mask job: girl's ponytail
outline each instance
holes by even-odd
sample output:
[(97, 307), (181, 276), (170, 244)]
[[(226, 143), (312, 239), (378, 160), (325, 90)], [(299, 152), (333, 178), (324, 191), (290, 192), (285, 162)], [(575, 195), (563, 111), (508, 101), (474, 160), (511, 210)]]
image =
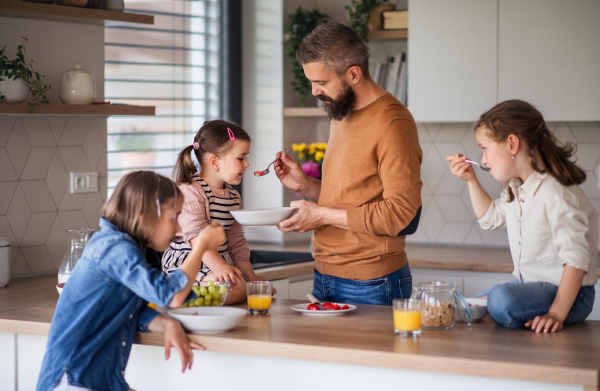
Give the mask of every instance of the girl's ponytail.
[(191, 154), (194, 149), (194, 145), (189, 145), (180, 152), (173, 170), (173, 177), (177, 185), (184, 183), (188, 184), (192, 183), (192, 176), (197, 172), (197, 168), (192, 159)]

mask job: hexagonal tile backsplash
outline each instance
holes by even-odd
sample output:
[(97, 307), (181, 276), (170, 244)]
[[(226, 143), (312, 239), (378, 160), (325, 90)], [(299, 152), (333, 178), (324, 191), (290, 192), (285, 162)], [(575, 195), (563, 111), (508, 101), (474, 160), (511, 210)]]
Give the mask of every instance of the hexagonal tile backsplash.
[[(465, 246), (508, 247), (508, 240), (505, 230), (485, 231), (480, 228), (472, 209), (467, 184), (450, 174), (448, 162), (444, 159), (447, 155), (459, 152), (475, 160), (481, 159), (482, 152), (475, 139), (472, 124), (464, 123), (418, 123), (418, 128), (420, 141), (424, 156), (421, 170), (422, 180), (424, 184), (422, 192), (423, 211), (419, 227), (415, 234), (407, 237), (407, 242), (414, 244), (432, 244)], [(598, 167), (600, 163), (600, 123), (594, 122), (547, 123), (559, 140), (577, 143), (578, 150), (576, 156), (578, 162), (587, 172), (587, 180), (581, 187), (600, 214), (600, 190), (598, 186)], [(481, 170), (476, 170), (476, 174), (487, 192), (495, 199), (500, 195), (500, 184), (489, 175)]]
[[(106, 118), (79, 117), (59, 118), (54, 117), (28, 118), (0, 118), (0, 236), (8, 238), (12, 244), (12, 275), (32, 274), (57, 270), (67, 249), (66, 229), (79, 228), (96, 228), (106, 196), (106, 159), (101, 158), (106, 155)], [(99, 171), (99, 193), (69, 194), (69, 172), (80, 172)]]

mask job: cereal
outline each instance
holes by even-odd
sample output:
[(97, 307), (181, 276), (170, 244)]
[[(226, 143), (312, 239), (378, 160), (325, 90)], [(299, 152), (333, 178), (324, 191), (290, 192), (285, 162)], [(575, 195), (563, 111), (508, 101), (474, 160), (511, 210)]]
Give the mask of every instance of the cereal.
[(454, 321), (454, 303), (450, 301), (439, 302), (438, 300), (433, 302), (424, 302), (421, 311), (421, 324), (426, 327), (438, 328), (441, 327), (447, 327), (452, 325)]

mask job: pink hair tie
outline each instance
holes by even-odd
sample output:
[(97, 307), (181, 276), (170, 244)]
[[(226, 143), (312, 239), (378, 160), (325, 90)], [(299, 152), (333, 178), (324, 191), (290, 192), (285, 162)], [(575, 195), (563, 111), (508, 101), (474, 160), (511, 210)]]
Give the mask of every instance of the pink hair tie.
[(198, 142), (194, 142), (192, 145), (195, 150), (197, 150), (201, 147), (200, 146)]
[(228, 134), (231, 141), (234, 141), (235, 139), (235, 137), (233, 133), (230, 128), (227, 128)]

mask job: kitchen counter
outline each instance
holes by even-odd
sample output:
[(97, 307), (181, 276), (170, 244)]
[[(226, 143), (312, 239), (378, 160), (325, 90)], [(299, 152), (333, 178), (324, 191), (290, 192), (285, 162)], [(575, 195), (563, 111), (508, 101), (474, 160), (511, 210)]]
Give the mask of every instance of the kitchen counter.
[[(512, 273), (514, 267), (509, 249), (496, 249), (464, 247), (406, 245), (406, 250), (411, 268), (426, 269), (504, 273)], [(275, 244), (250, 242), (249, 246), (251, 250), (280, 251), (287, 251), (310, 252), (310, 243)], [(298, 268), (303, 271), (309, 270), (305, 274), (312, 273), (312, 269), (308, 267), (311, 263), (289, 265), (291, 273), (295, 273)], [(277, 268), (260, 269), (259, 274), (266, 272), (277, 271), (276, 276), (282, 275)], [(600, 279), (600, 267), (596, 271)], [(600, 266), (600, 252), (597, 261)]]
[[(302, 315), (291, 310), (290, 306), (302, 301), (275, 299), (270, 316), (244, 318), (237, 328), (227, 333), (210, 335), (190, 335), (191, 339), (204, 345), (208, 350), (226, 353), (357, 365), (520, 380), (583, 385), (585, 390), (598, 390), (600, 375), (600, 322), (591, 321), (569, 326), (561, 332), (552, 334), (537, 334), (525, 329), (514, 330), (498, 326), (493, 321), (476, 323), (471, 327), (459, 323), (450, 331), (424, 331), (418, 340), (404, 340), (394, 336), (391, 307), (359, 305), (357, 310), (342, 316), (330, 318), (318, 318)], [(0, 332), (47, 336), (58, 296), (55, 288), (56, 275), (12, 280), (7, 288), (0, 289)], [(162, 334), (137, 334), (136, 344), (163, 346)]]

